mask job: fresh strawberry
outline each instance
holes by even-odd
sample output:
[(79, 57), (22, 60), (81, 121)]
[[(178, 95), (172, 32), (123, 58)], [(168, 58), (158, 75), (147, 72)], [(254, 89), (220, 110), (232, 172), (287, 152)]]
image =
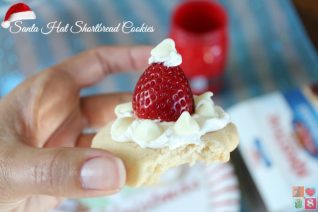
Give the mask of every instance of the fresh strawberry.
[(180, 66), (172, 67), (167, 67), (160, 63), (154, 63), (149, 66), (142, 75), (137, 83), (133, 96), (132, 106), (135, 114), (138, 118), (165, 121), (176, 121), (183, 112), (188, 111), (191, 115), (194, 111), (194, 102), (192, 92), (189, 84)]

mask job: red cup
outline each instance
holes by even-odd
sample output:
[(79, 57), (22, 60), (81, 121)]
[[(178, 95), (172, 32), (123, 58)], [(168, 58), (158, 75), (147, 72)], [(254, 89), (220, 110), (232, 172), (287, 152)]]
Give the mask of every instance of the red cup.
[(226, 12), (222, 6), (214, 2), (200, 0), (202, 1), (187, 1), (177, 6), (173, 13), (171, 23), (170, 36), (176, 43), (176, 47), (178, 51), (182, 56), (183, 60), (181, 66), (189, 80), (194, 93), (201, 93), (208, 90), (215, 92), (218, 92), (221, 88), (223, 84), (223, 78), (228, 49), (228, 21)]

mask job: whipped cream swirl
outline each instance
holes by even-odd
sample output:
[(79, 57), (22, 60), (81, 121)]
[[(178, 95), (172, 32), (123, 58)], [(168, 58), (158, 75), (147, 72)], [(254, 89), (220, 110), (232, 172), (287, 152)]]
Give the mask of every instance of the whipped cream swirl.
[(114, 141), (121, 142), (134, 142), (143, 148), (165, 148), (174, 149), (184, 145), (193, 144), (198, 145), (202, 145), (201, 136), (207, 133), (219, 130), (225, 127), (230, 121), (229, 115), (223, 111), (221, 107), (215, 105), (212, 99), (212, 92), (207, 92), (199, 96), (194, 95), (195, 107), (195, 112), (191, 115), (186, 111), (182, 113), (176, 122), (161, 122), (158, 120), (140, 119), (134, 116), (131, 102), (118, 105), (115, 109), (115, 111), (117, 118), (111, 127), (111, 136)]

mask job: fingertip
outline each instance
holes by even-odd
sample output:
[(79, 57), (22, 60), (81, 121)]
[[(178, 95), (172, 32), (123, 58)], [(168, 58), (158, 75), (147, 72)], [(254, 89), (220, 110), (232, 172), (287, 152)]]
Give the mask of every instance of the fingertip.
[(119, 159), (115, 157), (101, 156), (89, 159), (85, 161), (80, 172), (82, 189), (87, 190), (100, 190), (112, 192), (118, 190), (124, 186), (126, 179), (126, 171), (123, 162)]
[(115, 159), (118, 169), (117, 168), (118, 172), (118, 177), (119, 187), (120, 189), (125, 185), (126, 181), (126, 169), (123, 161), (120, 159), (116, 157)]

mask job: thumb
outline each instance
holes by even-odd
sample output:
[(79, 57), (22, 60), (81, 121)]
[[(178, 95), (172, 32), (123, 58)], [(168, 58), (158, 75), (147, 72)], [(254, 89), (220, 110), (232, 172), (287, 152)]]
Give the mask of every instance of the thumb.
[[(19, 198), (30, 195), (37, 194), (41, 194), (66, 197), (85, 197), (103, 195), (114, 193), (118, 191), (124, 185), (126, 177), (125, 168), (121, 160), (107, 152), (102, 150), (85, 148), (44, 148), (46, 149), (34, 148), (23, 145), (22, 147), (11, 149), (9, 160), (2, 161), (8, 161), (6, 165), (2, 166), (5, 170), (0, 170), (0, 178), (0, 182), (7, 182), (3, 185), (0, 185), (1, 188), (7, 188), (2, 191), (8, 190), (11, 195), (8, 195), (12, 201), (12, 198)], [(7, 173), (2, 176), (1, 173)]]

